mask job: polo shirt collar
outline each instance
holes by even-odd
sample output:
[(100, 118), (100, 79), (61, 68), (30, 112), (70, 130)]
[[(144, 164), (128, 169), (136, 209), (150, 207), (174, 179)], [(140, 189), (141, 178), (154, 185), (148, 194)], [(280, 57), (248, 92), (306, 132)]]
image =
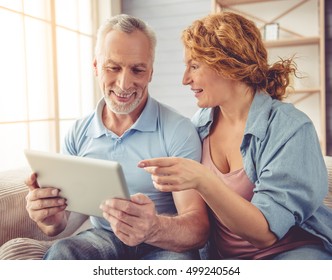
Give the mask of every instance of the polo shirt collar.
[[(159, 119), (158, 109), (158, 105), (157, 101), (152, 98), (148, 95), (147, 102), (140, 116), (128, 131), (130, 130), (147, 131), (155, 131), (157, 127), (158, 117)], [(101, 136), (110, 134), (110, 132), (104, 125), (102, 119), (102, 115), (103, 109), (106, 104), (103, 96), (99, 101), (97, 105), (91, 121), (91, 124), (88, 129), (87, 135), (94, 138), (97, 138)]]
[(135, 129), (135, 130), (148, 132), (149, 131), (155, 131), (157, 128), (157, 124), (159, 117), (159, 113), (158, 106), (159, 108), (157, 101), (148, 95), (147, 103), (146, 104), (140, 116), (139, 117), (130, 129)]

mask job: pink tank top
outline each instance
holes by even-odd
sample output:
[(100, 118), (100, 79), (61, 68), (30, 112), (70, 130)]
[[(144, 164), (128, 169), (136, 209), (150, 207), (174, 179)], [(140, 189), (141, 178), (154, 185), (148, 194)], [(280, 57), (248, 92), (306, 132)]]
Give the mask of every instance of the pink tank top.
[[(252, 244), (233, 233), (226, 227), (221, 222), (215, 214), (211, 211), (214, 218), (212, 237), (216, 247), (218, 257), (222, 259), (260, 259), (307, 244), (311, 244), (320, 242), (320, 240), (298, 227), (293, 227), (284, 237), (269, 248), (261, 249), (256, 248)], [(243, 168), (226, 174), (221, 173), (217, 167), (214, 164), (211, 158), (209, 143), (209, 137), (206, 137), (203, 144), (202, 164), (209, 168), (211, 170), (230, 188), (247, 200), (251, 201), (253, 194), (253, 190), (255, 186), (248, 178)]]

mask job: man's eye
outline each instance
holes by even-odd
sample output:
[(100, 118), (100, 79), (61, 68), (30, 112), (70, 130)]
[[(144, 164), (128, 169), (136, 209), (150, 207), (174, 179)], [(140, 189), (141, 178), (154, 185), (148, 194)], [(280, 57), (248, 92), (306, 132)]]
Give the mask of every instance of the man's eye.
[(132, 71), (136, 74), (139, 74), (145, 72), (145, 70), (136, 68), (135, 67)]
[(118, 67), (107, 66), (103, 68), (105, 69), (103, 70), (111, 72), (116, 72), (120, 70), (120, 68)]

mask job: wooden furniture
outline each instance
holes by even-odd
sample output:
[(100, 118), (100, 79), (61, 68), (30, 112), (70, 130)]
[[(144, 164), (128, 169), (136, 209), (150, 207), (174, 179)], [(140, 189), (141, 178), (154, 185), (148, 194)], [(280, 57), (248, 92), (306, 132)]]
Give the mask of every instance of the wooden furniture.
[(293, 103), (296, 107), (304, 112), (310, 117), (314, 124), (319, 137), (323, 154), (326, 155), (326, 121), (325, 56), (324, 4), (324, 0), (218, 0), (214, 0), (212, 5), (215, 12), (223, 10), (230, 10), (241, 14), (254, 21), (262, 32), (263, 37), (266, 26), (274, 28), (271, 24), (278, 24), (278, 34), (271, 34), (276, 35), (276, 39), (265, 41), (269, 54), (269, 63), (275, 62), (279, 57), (284, 58), (295, 55), (295, 61), (302, 77), (301, 79), (292, 79), (293, 83), (289, 89), (289, 95), (285, 101)]

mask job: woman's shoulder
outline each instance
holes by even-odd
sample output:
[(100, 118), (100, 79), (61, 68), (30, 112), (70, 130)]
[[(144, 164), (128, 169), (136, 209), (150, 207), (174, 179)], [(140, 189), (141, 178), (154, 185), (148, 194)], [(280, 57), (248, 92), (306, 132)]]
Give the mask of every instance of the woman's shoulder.
[(307, 123), (311, 123), (312, 122), (310, 118), (305, 113), (294, 106), (293, 104), (276, 100), (275, 99), (272, 103), (270, 118), (270, 119), (274, 119), (282, 121), (286, 125), (291, 123), (294, 124), (303, 125)]

